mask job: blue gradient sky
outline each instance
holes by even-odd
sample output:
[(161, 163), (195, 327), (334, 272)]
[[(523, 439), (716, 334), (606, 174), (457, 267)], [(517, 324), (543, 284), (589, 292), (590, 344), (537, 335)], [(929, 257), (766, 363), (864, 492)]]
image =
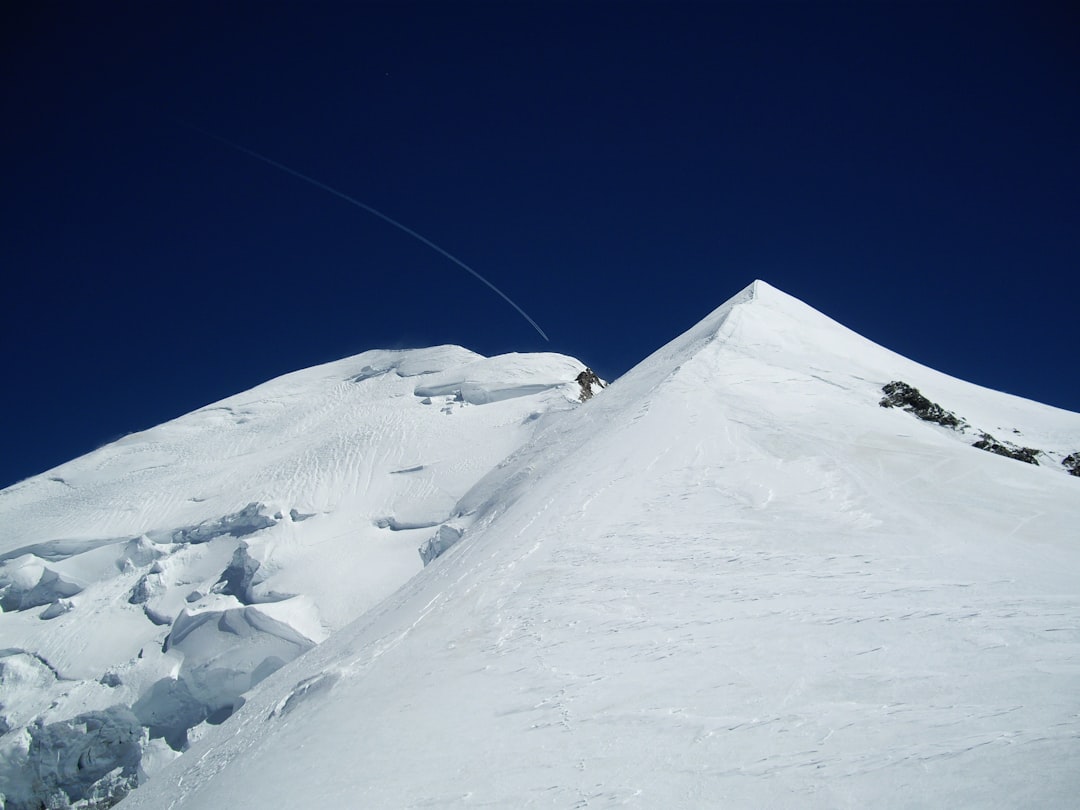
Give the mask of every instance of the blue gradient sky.
[[(761, 277), (881, 344), (958, 377), (1074, 410), (1080, 409), (1075, 330), (1080, 249), (1080, 58), (1077, 17), (1062, 4), (562, 3), (463, 4), (59, 4), (5, 12), (0, 51), (4, 170), (0, 249), (5, 281), (0, 335), (5, 369), (0, 421), (0, 486), (285, 372), (372, 348), (457, 343), (486, 354), (550, 349), (574, 355), (613, 379), (750, 282)], [(547, 344), (507, 303), (430, 248), (325, 192), (175, 123), (174, 116), (219, 134), (374, 206), (469, 263), (527, 311), (552, 338)]]

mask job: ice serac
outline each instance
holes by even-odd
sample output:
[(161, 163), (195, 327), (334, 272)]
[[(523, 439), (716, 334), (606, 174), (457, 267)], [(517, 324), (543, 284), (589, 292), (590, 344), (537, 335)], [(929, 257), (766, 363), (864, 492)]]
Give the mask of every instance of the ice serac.
[(1080, 446), (1080, 416), (961, 382), (888, 352), (769, 285), (758, 281), (585, 404), (543, 423), (532, 440), (473, 487), (453, 510), (463, 537), (387, 600), (250, 691), (246, 705), (127, 801), (130, 808), (260, 808), (270, 806), (452, 807), (459, 806), (814, 807), (1070, 807), (1080, 793), (1080, 542), (1080, 490), (1073, 476), (980, 451), (955, 431), (879, 405), (883, 385), (903, 379), (980, 431), (1014, 431), (1049, 453)]
[(374, 351), (285, 376), (115, 443), (0, 492), (0, 808), (108, 806), (244, 703), (246, 691), (387, 596), (424, 566), (417, 549), (451, 518), (456, 503), (483, 475), (523, 445), (549, 414), (577, 407), (577, 376), (585, 364), (559, 354), (482, 356), (455, 345), (404, 351)]

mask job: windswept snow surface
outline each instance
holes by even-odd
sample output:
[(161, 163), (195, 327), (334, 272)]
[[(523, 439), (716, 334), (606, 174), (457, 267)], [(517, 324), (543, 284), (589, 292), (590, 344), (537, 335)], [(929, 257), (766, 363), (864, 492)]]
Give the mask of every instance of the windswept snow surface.
[(478, 483), (457, 505), (462, 539), (379, 606), (255, 687), (243, 708), (125, 801), (132, 808), (643, 806), (647, 807), (1075, 807), (1080, 782), (1080, 481), (1049, 465), (1033, 466), (974, 449), (971, 438), (878, 406), (883, 384), (904, 379), (981, 430), (1019, 430), (1025, 444), (1060, 454), (1080, 446), (1080, 416), (953, 380), (874, 345), (785, 294), (759, 281), (587, 403), (546, 422), (528, 445)]
[(576, 407), (580, 362), (558, 354), (505, 355), (489, 359), (453, 345), (412, 351), (376, 351), (291, 374), (115, 443), (0, 492), (0, 807), (17, 808), (118, 794), (128, 787), (172, 757), (207, 727), (229, 716), (255, 684), (376, 604), (424, 567), (419, 549), (447, 526), (459, 497), (535, 433), (546, 413)]

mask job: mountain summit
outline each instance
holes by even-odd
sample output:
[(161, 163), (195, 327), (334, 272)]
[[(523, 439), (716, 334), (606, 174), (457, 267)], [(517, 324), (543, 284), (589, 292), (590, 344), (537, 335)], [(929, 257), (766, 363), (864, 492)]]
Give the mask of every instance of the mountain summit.
[[(153, 771), (124, 807), (413, 806), (901, 806), (1070, 805), (1080, 788), (1079, 569), (1080, 486), (1066, 462), (1080, 447), (1080, 416), (955, 380), (876, 345), (759, 280), (586, 402), (578, 402), (580, 363), (560, 356), (472, 359), (445, 348), (405, 369), (356, 359), (287, 377), (163, 427), (178, 447), (201, 420), (268, 419), (257, 452), (274, 447), (273, 475), (257, 466), (234, 480), (215, 454), (189, 455), (193, 494), (130, 513), (117, 506), (137, 472), (175, 464), (149, 450), (134, 455), (111, 446), (3, 492), (4, 525), (23, 539), (1, 568), (20, 607), (1, 616), (0, 633), (24, 673), (2, 687), (38, 697), (37, 708), (9, 721), (8, 761), (47, 773), (54, 796), (73, 780), (56, 762), (88, 749), (118, 761), (98, 782)], [(113, 665), (76, 650), (58, 664), (41, 641), (53, 626), (90, 633), (84, 616), (139, 626), (142, 648)], [(429, 564), (386, 576), (381, 603), (348, 594), (358, 554), (408, 531)], [(367, 427), (315, 443), (320, 416), (372, 379), (388, 387), (348, 413)], [(462, 444), (430, 445), (430, 430), (459, 417), (486, 425)], [(945, 425), (887, 398), (908, 389), (957, 419)], [(309, 452), (320, 458), (386, 457), (357, 480), (343, 461), (305, 467)], [(88, 494), (116, 457), (124, 470), (104, 507)], [(322, 521), (353, 528), (348, 542), (329, 533), (307, 546), (293, 537)], [(1030, 464), (989, 449), (984, 438), (1033, 451)], [(76, 505), (98, 521), (75, 538)], [(447, 477), (408, 487), (399, 483), (430, 469)], [(481, 462), (462, 463), (458, 454), (490, 441)], [(285, 414), (291, 401), (304, 402), (302, 430)], [(382, 560), (368, 555), (368, 581), (381, 577)], [(87, 686), (96, 666), (107, 685)], [(377, 450), (354, 451), (365, 436)]]

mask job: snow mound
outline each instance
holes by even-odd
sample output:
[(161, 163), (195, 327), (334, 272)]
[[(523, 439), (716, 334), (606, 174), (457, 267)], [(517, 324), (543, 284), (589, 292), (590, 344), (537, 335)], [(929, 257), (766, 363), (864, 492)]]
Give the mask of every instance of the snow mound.
[[(28, 554), (0, 575), (0, 585), (3, 589), (0, 605), (4, 611), (22, 611), (54, 603), (80, 593), (85, 587), (85, 583), (80, 583), (73, 578), (49, 567), (42, 560)], [(34, 577), (39, 571), (40, 574), (32, 586), (26, 588), (27, 576)]]

